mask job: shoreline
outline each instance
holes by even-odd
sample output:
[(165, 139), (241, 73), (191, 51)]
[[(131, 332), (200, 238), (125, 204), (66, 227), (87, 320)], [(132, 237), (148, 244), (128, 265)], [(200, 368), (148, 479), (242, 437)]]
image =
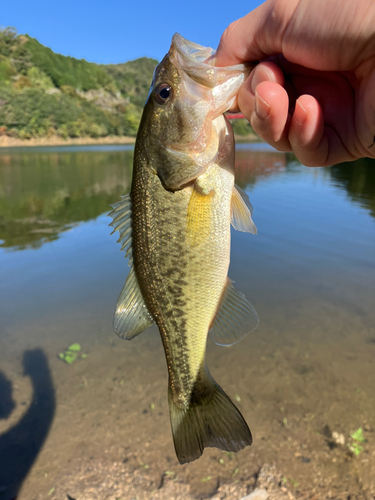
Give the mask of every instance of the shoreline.
[(135, 144), (135, 137), (121, 136), (111, 136), (96, 138), (85, 137), (64, 139), (58, 136), (40, 138), (22, 139), (5, 136), (0, 136), (0, 149), (3, 148), (22, 147), (53, 146), (89, 145), (114, 144)]
[[(120, 144), (135, 144), (135, 137), (123, 136), (111, 136), (96, 138), (85, 137), (64, 139), (58, 136), (26, 139), (22, 139), (5, 136), (0, 136), (0, 148), (24, 147), (58, 146), (85, 145), (97, 145)], [(248, 136), (235, 136), (236, 143), (247, 142), (256, 142), (260, 139), (255, 135), (252, 134)]]

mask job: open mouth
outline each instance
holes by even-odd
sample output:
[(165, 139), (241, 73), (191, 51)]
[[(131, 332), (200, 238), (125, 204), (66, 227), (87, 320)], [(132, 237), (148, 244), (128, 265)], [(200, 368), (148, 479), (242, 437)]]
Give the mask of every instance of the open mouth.
[(217, 69), (213, 66), (215, 51), (211, 48), (202, 46), (184, 39), (180, 34), (177, 33), (173, 36), (170, 54), (174, 64), (181, 69), (192, 79), (205, 87), (212, 88), (217, 84)]
[(211, 62), (215, 53), (213, 49), (209, 47), (204, 47), (200, 45), (193, 42), (189, 41), (184, 38), (178, 33), (175, 33), (172, 39), (172, 44), (176, 49), (179, 54), (183, 57), (185, 61), (201, 65), (207, 65), (214, 66)]
[(173, 37), (170, 52), (170, 56), (174, 64), (185, 72), (192, 79), (205, 87), (212, 88), (234, 78), (243, 78), (250, 70), (250, 65), (244, 64), (228, 67), (215, 67), (215, 50), (209, 47), (205, 47), (185, 39), (180, 34), (176, 33)]

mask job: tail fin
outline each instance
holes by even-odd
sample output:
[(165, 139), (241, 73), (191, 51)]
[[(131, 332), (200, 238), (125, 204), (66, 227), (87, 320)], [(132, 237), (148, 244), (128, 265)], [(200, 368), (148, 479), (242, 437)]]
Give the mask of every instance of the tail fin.
[(221, 388), (206, 371), (204, 378), (199, 380), (191, 395), (189, 407), (185, 409), (180, 408), (174, 403), (170, 385), (168, 394), (169, 400), (170, 417), (176, 455), (181, 464), (193, 461), (200, 457), (205, 447), (215, 447), (223, 450), (236, 452), (252, 444), (252, 436), (248, 426), (240, 412)]

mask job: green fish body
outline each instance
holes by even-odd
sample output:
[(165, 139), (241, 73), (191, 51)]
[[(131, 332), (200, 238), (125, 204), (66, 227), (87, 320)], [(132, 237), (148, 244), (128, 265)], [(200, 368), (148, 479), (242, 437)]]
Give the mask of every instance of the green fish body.
[(238, 341), (258, 324), (258, 315), (242, 294), (235, 289), (227, 276), (230, 258), (230, 224), (241, 231), (256, 232), (251, 216), (252, 209), (246, 194), (234, 185), (234, 139), (230, 124), (223, 114), (232, 104), (246, 72), (245, 67), (215, 68), (207, 61), (213, 51), (188, 42), (176, 34), (173, 39), (170, 51), (156, 69), (136, 140), (132, 186), (130, 194), (114, 206), (112, 227), (120, 232), (120, 241), (129, 259), (130, 272), (117, 304), (114, 320), (114, 329), (121, 338), (132, 339), (153, 323), (158, 326), (164, 347), (169, 375), (168, 395), (172, 430), (177, 457), (181, 463), (190, 462), (202, 454), (204, 447), (213, 446), (229, 451), (237, 451), (252, 443), (251, 433), (241, 414), (209, 373), (205, 362), (206, 342), (208, 331), (217, 344), (229, 345)]

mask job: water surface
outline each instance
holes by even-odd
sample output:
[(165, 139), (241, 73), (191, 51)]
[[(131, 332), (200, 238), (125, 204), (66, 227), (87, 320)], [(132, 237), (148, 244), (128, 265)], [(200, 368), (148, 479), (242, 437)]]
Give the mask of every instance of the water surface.
[[(30, 471), (18, 499), (44, 498), (53, 486), (57, 493), (74, 495), (74, 489), (90, 486), (89, 463), (95, 460), (103, 474), (114, 463), (129, 463), (133, 472), (147, 462), (147, 484), (141, 487), (152, 490), (163, 471), (173, 468), (193, 491), (207, 486), (200, 481), (199, 466), (222, 482), (233, 482), (233, 470), (240, 469), (235, 481), (245, 490), (251, 477), (267, 461), (280, 467), (292, 489), (304, 491), (327, 488), (357, 493), (359, 483), (369, 491), (375, 487), (372, 471), (375, 466), (375, 374), (373, 362), (375, 353), (375, 161), (365, 160), (324, 169), (302, 167), (291, 154), (278, 153), (265, 145), (239, 145), (236, 151), (236, 181), (249, 195), (254, 208), (253, 218), (258, 228), (257, 236), (232, 231), (232, 249), (229, 275), (255, 306), (261, 319), (260, 327), (241, 343), (227, 350), (208, 343), (208, 363), (216, 379), (238, 403), (254, 434), (254, 445), (223, 466), (218, 462), (223, 452), (209, 450), (200, 461), (180, 469), (174, 456), (166, 399), (166, 369), (160, 339), (154, 326), (130, 343), (119, 340), (111, 330), (112, 313), (129, 268), (109, 228), (108, 206), (130, 190), (133, 151), (129, 146), (91, 146), (5, 150), (0, 153), (0, 388), (4, 398), (0, 410), (0, 439), (11, 446), (15, 433), (20, 443), (35, 439), (20, 475), (10, 460), (5, 476), (15, 478), (0, 498), (9, 500)], [(78, 342), (88, 357), (68, 366), (57, 357), (73, 342)], [(349, 454), (350, 432), (362, 427), (367, 441), (359, 458)], [(37, 413), (30, 419), (37, 404), (49, 409), (38, 439), (30, 437)], [(333, 431), (344, 434), (345, 446), (332, 445)], [(80, 471), (75, 481), (71, 471)], [(38, 365), (45, 375), (38, 377)]]

